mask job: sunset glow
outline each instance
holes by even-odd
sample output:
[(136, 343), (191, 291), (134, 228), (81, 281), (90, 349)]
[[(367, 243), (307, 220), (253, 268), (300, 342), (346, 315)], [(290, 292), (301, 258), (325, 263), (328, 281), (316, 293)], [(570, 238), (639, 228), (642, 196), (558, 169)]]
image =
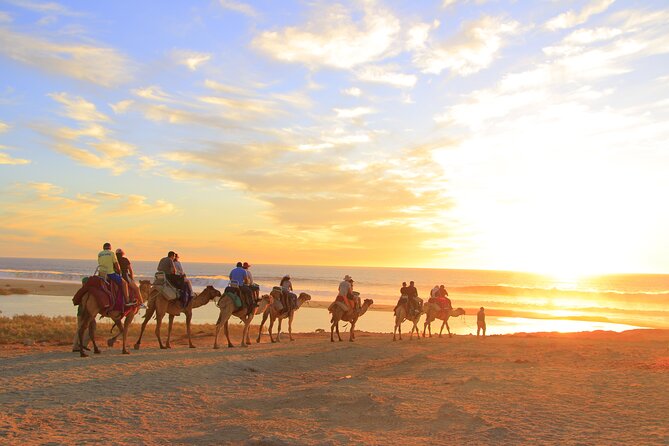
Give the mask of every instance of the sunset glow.
[(132, 259), (158, 260), (170, 249), (178, 250), (185, 261), (248, 261), (269, 264), (394, 266), (528, 271), (550, 274), (559, 282), (574, 281), (585, 275), (618, 272), (666, 272), (669, 267), (669, 210), (661, 201), (669, 186), (669, 72), (669, 9), (663, 1), (572, 0), (563, 2), (463, 1), (405, 2), (375, 0), (334, 2), (213, 1), (196, 3), (134, 2), (52, 2), (0, 0), (0, 250), (5, 257), (89, 258), (107, 241), (124, 248)]

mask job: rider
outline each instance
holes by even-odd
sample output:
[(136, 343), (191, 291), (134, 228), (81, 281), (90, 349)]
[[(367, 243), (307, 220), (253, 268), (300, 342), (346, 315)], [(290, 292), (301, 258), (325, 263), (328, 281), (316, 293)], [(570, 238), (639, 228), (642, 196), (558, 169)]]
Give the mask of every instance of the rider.
[(128, 288), (126, 283), (122, 279), (120, 274), (121, 270), (118, 260), (114, 252), (112, 251), (111, 244), (107, 242), (103, 244), (103, 250), (98, 253), (98, 271), (100, 275), (113, 282), (121, 288), (124, 300), (126, 306), (131, 306), (137, 303), (134, 301), (130, 301), (128, 294)]
[(252, 313), (255, 306), (255, 301), (253, 298), (253, 294), (250, 287), (249, 288), (250, 282), (248, 272), (243, 266), (242, 262), (237, 262), (236, 267), (230, 272), (229, 277), (230, 281), (238, 284), (240, 291), (241, 297), (245, 300), (247, 309), (247, 315)]
[(258, 300), (260, 296), (259, 295), (260, 288), (259, 287), (254, 281), (254, 279), (252, 273), (250, 269), (251, 265), (247, 262), (244, 262), (242, 266), (246, 271), (249, 280), (249, 284), (251, 288), (253, 296), (254, 296), (255, 300)]
[(339, 285), (338, 292), (338, 296), (342, 296), (345, 302), (349, 301), (354, 299), (353, 293), (352, 295), (353, 279), (349, 275), (345, 275), (345, 276)]
[(420, 304), (418, 299), (418, 292), (414, 284), (414, 281), (410, 281), (408, 288), (407, 286), (408, 305), (409, 309), (409, 313), (413, 313), (415, 309), (417, 309)]
[(282, 289), (282, 294), (281, 298), (284, 309), (284, 312), (289, 314), (292, 309), (292, 303), (290, 298), (290, 294), (293, 290), (291, 279), (291, 276), (287, 274), (282, 278), (280, 282), (280, 286)]
[(437, 293), (437, 297), (439, 297), (445, 299), (446, 303), (446, 308), (448, 309), (452, 309), (452, 304), (450, 299), (449, 299), (447, 290), (446, 290), (444, 285), (442, 284), (439, 288)]
[(394, 313), (400, 305), (405, 305), (405, 308), (408, 313), (408, 307), (406, 306), (408, 297), (408, 288), (406, 282), (402, 282), (402, 286), (400, 289), (400, 297), (395, 308), (393, 310)]
[(183, 307), (186, 307), (190, 298), (188, 291), (188, 287), (185, 285), (183, 277), (177, 273), (174, 261), (176, 254), (174, 251), (169, 251), (167, 256), (161, 259), (157, 268), (157, 271), (165, 273), (166, 280), (179, 291), (180, 300)]
[(134, 296), (137, 297), (140, 304), (143, 304), (143, 300), (139, 288), (135, 282), (134, 277), (134, 272), (130, 260), (125, 256), (125, 252), (119, 247), (116, 251), (116, 256), (120, 267), (122, 279), (127, 283), (128, 288), (134, 290)]
[(182, 277), (184, 284), (188, 294), (188, 299), (190, 299), (192, 295), (192, 284), (190, 280), (186, 276), (184, 272), (183, 267), (179, 259), (180, 258), (178, 253), (175, 253), (173, 262), (175, 267), (176, 274)]

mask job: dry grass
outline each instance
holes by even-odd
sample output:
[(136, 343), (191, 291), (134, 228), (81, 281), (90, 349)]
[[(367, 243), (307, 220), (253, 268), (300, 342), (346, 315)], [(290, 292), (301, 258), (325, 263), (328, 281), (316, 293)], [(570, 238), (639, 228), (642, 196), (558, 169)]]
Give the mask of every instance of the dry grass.
[[(63, 316), (51, 317), (36, 315), (18, 315), (11, 317), (0, 317), (0, 344), (13, 344), (22, 343), (27, 340), (39, 343), (59, 344), (66, 345), (71, 343), (76, 327), (76, 317), (70, 316)], [(211, 336), (215, 333), (215, 324), (192, 324), (191, 329), (193, 339)], [(108, 318), (97, 323), (96, 339), (104, 340), (108, 337), (112, 325)], [(172, 339), (179, 341), (186, 338), (186, 323), (174, 322)], [(143, 318), (136, 318), (131, 325), (129, 332), (129, 337), (133, 342), (138, 337)], [(231, 321), (230, 326), (230, 334), (233, 342), (237, 342), (242, 330), (242, 326)], [(151, 324), (147, 328), (144, 335), (146, 341), (155, 341), (154, 329), (155, 325)], [(163, 342), (167, 334), (167, 324), (163, 322), (162, 330)], [(251, 332), (257, 333), (257, 328)]]
[[(29, 294), (29, 290), (22, 288), (0, 288), (0, 295), (22, 295)], [(7, 287), (10, 285), (6, 285)]]

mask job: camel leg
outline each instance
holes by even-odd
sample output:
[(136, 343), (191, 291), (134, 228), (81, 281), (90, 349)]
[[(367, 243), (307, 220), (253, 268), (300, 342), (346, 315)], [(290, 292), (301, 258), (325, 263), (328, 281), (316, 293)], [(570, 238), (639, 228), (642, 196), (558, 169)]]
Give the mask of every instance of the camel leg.
[(336, 326), (336, 331), (338, 338), (339, 342), (343, 341), (342, 340), (341, 335), (340, 337), (339, 325), (339, 321), (337, 321)]
[(191, 328), (192, 312), (186, 312), (186, 325), (187, 333), (189, 344), (189, 348), (196, 348), (196, 346), (192, 343), (191, 336)]
[(247, 347), (246, 342), (246, 336), (247, 330), (249, 326), (246, 321), (242, 321), (244, 322), (244, 326), (243, 328), (241, 342), (240, 346), (243, 347)]
[(171, 333), (173, 325), (174, 318), (175, 316), (171, 314), (168, 317), (168, 332), (167, 336), (166, 347), (167, 349), (171, 349)]
[(157, 314), (156, 320), (156, 324), (155, 333), (159, 343), (160, 349), (164, 349), (168, 348), (166, 346), (162, 344), (160, 332), (162, 321), (164, 314)]
[(234, 347), (234, 346), (231, 341), (229, 335), (229, 325), (228, 327), (229, 320), (226, 320), (224, 326), (224, 333), (228, 342), (228, 347), (230, 348)]
[(446, 323), (447, 322), (443, 321), (440, 329), (439, 336), (440, 337), (442, 337), (442, 333), (444, 326)]
[(127, 339), (127, 333), (132, 319), (129, 315), (124, 322), (120, 317), (118, 321), (119, 326), (122, 330), (123, 335), (122, 340), (122, 354), (129, 354), (129, 352), (126, 345)]
[(258, 336), (256, 340), (257, 343), (261, 342), (260, 341), (263, 328), (264, 324), (268, 318), (269, 312), (264, 312), (263, 315), (259, 329)]
[(452, 338), (452, 333), (450, 332), (450, 328), (448, 324), (447, 320), (445, 320), (444, 323), (446, 326), (448, 332), (449, 338)]
[(89, 336), (90, 338), (90, 330), (91, 318), (88, 313), (87, 309), (84, 306), (84, 312), (82, 313), (81, 324), (79, 327), (77, 334), (78, 334), (78, 342), (80, 347), (79, 351), (80, 353), (80, 357), (85, 357), (89, 356), (85, 353), (83, 346), (84, 346), (83, 341), (83, 335), (84, 331), (88, 329)]
[(283, 318), (279, 317), (278, 320), (277, 332), (276, 341), (279, 342), (280, 342), (281, 329), (282, 323)]
[(275, 319), (275, 318), (270, 317), (270, 321), (269, 325), (268, 330), (270, 337), (271, 343), (275, 343), (276, 341), (272, 334), (272, 330), (274, 325)]
[(248, 322), (248, 325), (246, 329), (246, 333), (245, 337), (246, 341), (246, 345), (251, 345), (250, 334), (251, 323), (253, 318), (254, 317), (251, 317)]
[(335, 324), (334, 320), (331, 324), (331, 342), (334, 342), (334, 334)]
[(295, 341), (295, 340), (292, 335), (292, 323), (294, 316), (294, 312), (292, 312), (288, 319), (288, 325), (289, 337), (290, 341)]
[(349, 342), (354, 342), (354, 334), (355, 322), (351, 322), (350, 334), (349, 338)]
[(396, 324), (398, 325), (399, 339), (400, 341), (403, 340), (402, 337), (401, 326), (402, 322), (401, 320)]
[(155, 311), (155, 309), (153, 308), (149, 308), (145, 313), (143, 322), (140, 330), (140, 334), (134, 346), (134, 349), (137, 350), (140, 348), (141, 341), (145, 328)]
[(96, 326), (94, 318), (89, 324), (89, 328), (88, 328), (90, 339), (92, 342), (94, 349), (94, 353), (96, 354), (100, 354), (101, 352), (96, 343), (95, 338)]
[(426, 330), (426, 329), (428, 325), (427, 319), (425, 323), (424, 322), (423, 338), (425, 338)]

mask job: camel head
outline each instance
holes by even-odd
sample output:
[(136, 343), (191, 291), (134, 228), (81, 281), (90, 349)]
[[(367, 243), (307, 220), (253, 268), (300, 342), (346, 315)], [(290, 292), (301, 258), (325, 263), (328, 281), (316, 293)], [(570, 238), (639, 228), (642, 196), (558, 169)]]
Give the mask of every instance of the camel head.
[(257, 309), (257, 313), (263, 313), (267, 307), (273, 303), (274, 301), (274, 297), (270, 294), (265, 294), (261, 296), (261, 298), (257, 300), (258, 307)]
[(202, 293), (203, 294), (207, 293), (206, 294), (208, 298), (208, 300), (212, 300), (218, 297), (219, 299), (222, 295), (221, 292), (215, 288), (211, 285), (207, 285), (209, 286), (206, 286)]
[(307, 293), (301, 292), (298, 298), (298, 300), (302, 300), (304, 302), (310, 301), (311, 300), (311, 296)]
[(372, 305), (373, 304), (373, 300), (371, 299), (365, 299), (363, 302), (363, 306), (368, 306), (368, 307)]
[(140, 280), (139, 283), (139, 287), (140, 293), (145, 301), (147, 301), (149, 297), (151, 289), (151, 281), (149, 280)]
[(452, 317), (456, 317), (461, 315), (465, 315), (465, 310), (462, 308), (459, 307), (453, 310), (452, 309), (451, 315)]

